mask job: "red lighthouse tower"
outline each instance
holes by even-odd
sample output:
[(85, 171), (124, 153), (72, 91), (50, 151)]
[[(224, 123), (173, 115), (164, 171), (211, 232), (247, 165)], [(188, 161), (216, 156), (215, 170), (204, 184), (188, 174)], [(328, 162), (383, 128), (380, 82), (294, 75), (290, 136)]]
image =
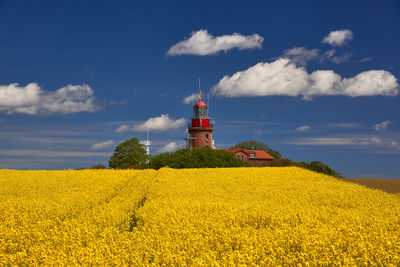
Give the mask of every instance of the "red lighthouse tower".
[(210, 118), (208, 116), (208, 106), (203, 102), (200, 91), (198, 102), (193, 106), (193, 116), (191, 119), (191, 124), (188, 125), (188, 135), (186, 139), (187, 141), (187, 146), (190, 148), (198, 148), (207, 146), (213, 148), (213, 138), (212, 140), (213, 125), (210, 121)]

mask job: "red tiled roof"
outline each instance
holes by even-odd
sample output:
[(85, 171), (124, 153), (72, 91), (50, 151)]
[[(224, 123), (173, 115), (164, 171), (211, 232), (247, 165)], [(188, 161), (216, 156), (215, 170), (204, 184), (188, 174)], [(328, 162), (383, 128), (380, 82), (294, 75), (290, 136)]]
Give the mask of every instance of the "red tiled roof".
[(255, 159), (274, 159), (273, 157), (263, 150), (247, 150), (239, 148), (230, 148), (232, 149), (227, 149), (228, 152), (236, 154), (237, 152), (241, 151), (250, 156), (250, 154), (254, 153), (255, 155)]

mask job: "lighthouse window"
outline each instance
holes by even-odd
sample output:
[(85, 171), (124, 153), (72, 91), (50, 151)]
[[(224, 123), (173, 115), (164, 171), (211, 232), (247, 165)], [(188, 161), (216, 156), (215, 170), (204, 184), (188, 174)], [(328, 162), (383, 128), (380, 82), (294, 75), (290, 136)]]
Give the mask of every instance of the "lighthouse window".
[(209, 140), (209, 135), (207, 134), (206, 133), (205, 138), (206, 142), (210, 141)]
[(200, 107), (200, 117), (207, 117), (208, 113), (207, 115), (207, 108), (202, 107), (201, 109)]
[(199, 117), (199, 110), (200, 109), (196, 108), (194, 110), (194, 117), (197, 118)]

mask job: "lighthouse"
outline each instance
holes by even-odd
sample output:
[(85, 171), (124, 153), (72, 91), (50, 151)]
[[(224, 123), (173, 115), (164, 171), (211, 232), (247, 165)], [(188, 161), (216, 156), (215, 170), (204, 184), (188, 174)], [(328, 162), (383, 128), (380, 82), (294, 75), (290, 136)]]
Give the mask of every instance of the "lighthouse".
[(214, 148), (212, 136), (213, 129), (213, 125), (210, 121), (210, 118), (208, 116), (208, 107), (202, 99), (201, 90), (199, 94), (199, 99), (197, 103), (193, 107), (193, 117), (191, 118), (191, 122), (188, 126), (186, 140), (188, 148), (199, 148), (208, 146), (208, 147)]

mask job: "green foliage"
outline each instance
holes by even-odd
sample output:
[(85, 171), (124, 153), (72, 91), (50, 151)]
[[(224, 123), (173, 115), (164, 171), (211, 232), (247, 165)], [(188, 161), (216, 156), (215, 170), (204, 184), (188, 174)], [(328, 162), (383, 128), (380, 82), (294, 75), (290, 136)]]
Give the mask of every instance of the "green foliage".
[(325, 164), (319, 161), (313, 161), (309, 163), (304, 161), (300, 162), (295, 162), (288, 158), (282, 158), (278, 159), (274, 159), (270, 164), (271, 167), (279, 167), (296, 166), (320, 173), (323, 173), (332, 176), (340, 178), (343, 178), (343, 176)]
[(279, 159), (274, 159), (270, 164), (271, 167), (281, 167), (294, 166), (297, 164), (290, 159), (288, 158), (277, 158)]
[(149, 163), (145, 166), (148, 168), (155, 169), (157, 170), (163, 167), (168, 166), (170, 165), (171, 159), (171, 153), (167, 153), (169, 152), (165, 153), (164, 153), (156, 155), (151, 157)]
[(99, 163), (94, 165), (90, 168), (93, 169), (106, 169), (106, 166), (102, 164)]
[(157, 169), (167, 166), (169, 167), (178, 169), (183, 168), (204, 168), (227, 167), (238, 167), (247, 166), (246, 163), (238, 159), (234, 158), (232, 154), (224, 150), (215, 150), (211, 148), (207, 147), (192, 149), (180, 149), (173, 153), (163, 153), (152, 157), (147, 165), (148, 168)]
[(136, 138), (132, 138), (132, 139), (125, 141), (117, 146), (114, 151), (114, 152), (109, 161), (109, 166), (112, 168), (139, 168), (139, 166), (144, 164), (148, 161), (148, 156), (142, 144), (139, 144), (139, 140)]
[(304, 161), (302, 162), (297, 162), (296, 164), (297, 166), (317, 172), (326, 174), (332, 176), (340, 178), (343, 178), (343, 176), (339, 173), (332, 169), (327, 165), (319, 161), (313, 161), (309, 163)]
[(143, 166), (145, 165), (141, 164), (132, 164), (128, 162), (124, 162), (126, 163), (122, 163), (118, 168), (119, 169), (143, 169)]
[(253, 140), (248, 140), (250, 141), (244, 141), (239, 143), (232, 147), (230, 148), (240, 148), (248, 150), (263, 150), (267, 152), (269, 154), (276, 159), (280, 159), (281, 158), (281, 154), (276, 150), (274, 150), (268, 147), (268, 145), (262, 142), (257, 141)]

